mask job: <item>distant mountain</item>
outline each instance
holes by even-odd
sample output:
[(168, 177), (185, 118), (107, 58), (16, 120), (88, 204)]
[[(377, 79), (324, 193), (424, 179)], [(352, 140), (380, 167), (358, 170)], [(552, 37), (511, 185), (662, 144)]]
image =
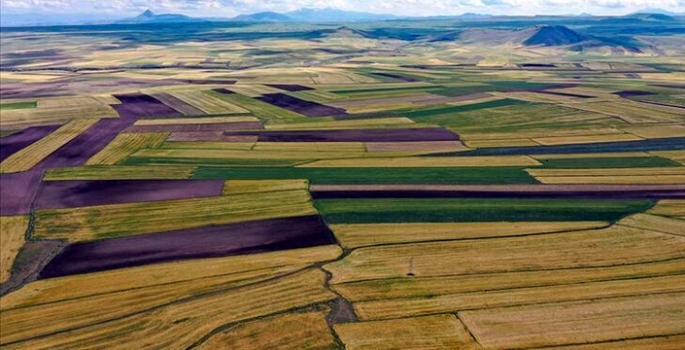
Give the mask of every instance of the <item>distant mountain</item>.
[(647, 8), (634, 13), (637, 14), (659, 14), (674, 17), (681, 16), (685, 16), (685, 12), (678, 13), (665, 10), (661, 9), (651, 8)]
[(378, 14), (362, 12), (340, 10), (331, 8), (319, 9), (304, 8), (302, 9), (286, 13), (286, 15), (295, 21), (304, 22), (350, 22), (373, 21), (378, 21), (398, 19), (401, 17), (385, 14)]
[(668, 22), (677, 21), (679, 20), (670, 15), (661, 13), (636, 13), (629, 15), (625, 16), (625, 18), (638, 19), (648, 21), (666, 21)]
[(231, 19), (235, 21), (264, 22), (307, 22), (311, 23), (330, 22), (336, 22), (340, 23), (345, 22), (380, 21), (401, 18), (396, 16), (390, 15), (340, 10), (327, 8), (328, 9), (302, 9), (285, 13), (267, 12), (261, 12), (252, 14), (240, 15)]
[(565, 46), (579, 43), (590, 39), (590, 37), (579, 33), (561, 25), (544, 25), (536, 27), (533, 35), (523, 42), (524, 45), (529, 46)]
[(136, 17), (120, 20), (115, 23), (122, 24), (131, 24), (154, 23), (177, 23), (200, 22), (204, 22), (207, 20), (200, 18), (196, 18), (188, 16), (177, 14), (156, 14), (148, 9)]
[(259, 13), (240, 15), (233, 18), (231, 20), (239, 21), (252, 22), (287, 22), (293, 20), (288, 16), (280, 13), (272, 12), (259, 12)]

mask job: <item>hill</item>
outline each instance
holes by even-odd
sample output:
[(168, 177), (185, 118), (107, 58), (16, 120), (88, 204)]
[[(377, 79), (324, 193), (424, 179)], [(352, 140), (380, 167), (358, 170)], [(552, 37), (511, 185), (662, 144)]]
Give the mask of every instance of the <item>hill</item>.
[(115, 23), (127, 23), (125, 24), (134, 23), (175, 23), (198, 22), (205, 22), (205, 19), (197, 18), (192, 17), (178, 14), (156, 14), (152, 11), (148, 9), (136, 17), (120, 20)]
[(561, 25), (544, 25), (535, 27), (534, 34), (524, 41), (523, 44), (527, 46), (565, 46), (579, 43), (590, 39), (590, 37), (579, 33)]

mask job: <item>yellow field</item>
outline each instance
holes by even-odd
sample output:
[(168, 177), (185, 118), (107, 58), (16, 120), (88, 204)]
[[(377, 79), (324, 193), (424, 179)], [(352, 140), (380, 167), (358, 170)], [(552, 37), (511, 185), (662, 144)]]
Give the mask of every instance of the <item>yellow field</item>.
[(113, 165), (123, 160), (140, 149), (149, 148), (157, 148), (162, 145), (170, 133), (121, 133), (104, 148), (86, 162), (86, 165)]
[(677, 113), (672, 109), (667, 109), (649, 105), (650, 106), (630, 101), (624, 100), (620, 102), (591, 102), (579, 104), (566, 104), (567, 107), (599, 113), (611, 116), (617, 116), (629, 123), (633, 123), (637, 124), (644, 123), (671, 122), (682, 122), (685, 116), (681, 113)]
[(635, 350), (652, 350), (656, 349), (663, 350), (682, 350), (682, 345), (685, 344), (685, 335), (675, 335), (671, 336), (667, 336), (629, 340), (622, 340), (589, 344), (566, 346), (554, 347), (555, 350), (622, 350), (626, 349)]
[(619, 222), (620, 225), (645, 229), (678, 235), (685, 236), (685, 220), (677, 219), (646, 214), (636, 214), (624, 219)]
[(441, 295), (429, 298), (394, 299), (358, 302), (353, 305), (359, 317), (363, 319), (382, 319), (480, 309), (486, 309), (524, 305), (610, 298), (679, 292), (685, 292), (685, 275), (675, 275), (639, 279), (593, 282), (583, 282), (574, 284), (500, 290)]
[(180, 141), (167, 141), (159, 148), (166, 149), (205, 149), (228, 150), (251, 150), (257, 142), (202, 142)]
[(188, 179), (196, 168), (195, 166), (156, 165), (137, 165), (135, 166), (93, 166), (62, 168), (55, 168), (47, 171), (44, 179), (48, 181), (67, 180), (152, 180), (177, 179)]
[(491, 237), (501, 237), (556, 232), (584, 230), (607, 227), (610, 223), (602, 222), (508, 222), (486, 222), (484, 223), (413, 223), (332, 225), (331, 228), (342, 245), (347, 248), (384, 244), (445, 240), (460, 240)]
[(252, 193), (279, 192), (280, 191), (305, 190), (309, 188), (309, 180), (287, 180), (231, 180), (227, 181), (223, 189), (223, 196), (230, 195)]
[(237, 117), (208, 117), (186, 118), (171, 118), (149, 119), (143, 119), (139, 120), (134, 124), (139, 126), (144, 125), (175, 125), (204, 124), (227, 123), (252, 122), (259, 122), (257, 118), (249, 116), (239, 116)]
[(530, 156), (539, 160), (564, 159), (576, 159), (599, 158), (615, 158), (638, 157), (650, 157), (650, 154), (645, 152), (623, 152), (619, 153), (603, 153), (581, 154), (557, 154), (535, 155)]
[(245, 96), (252, 97), (258, 97), (265, 94), (280, 93), (284, 91), (264, 85), (254, 85), (238, 84), (230, 87), (230, 90)]
[(659, 125), (657, 126), (637, 126), (633, 127), (621, 128), (625, 131), (643, 138), (655, 138), (678, 137), (685, 137), (685, 125)]
[(675, 334), (685, 333), (685, 323), (681, 322), (685, 317), (685, 293), (667, 294), (625, 298), (617, 298), (554, 304), (534, 305), (510, 308), (460, 312), (459, 316), (474, 336), (486, 349), (501, 348), (522, 348), (586, 343)]
[(532, 140), (527, 138), (512, 138), (514, 139), (491, 140), (473, 140), (465, 141), (466, 145), (472, 148), (485, 148), (508, 147), (516, 147), (535, 146), (539, 146), (539, 144)]
[[(253, 150), (247, 151), (243, 150), (223, 149), (170, 149), (147, 149), (136, 152), (133, 156), (138, 157), (167, 158), (213, 159), (234, 159), (253, 160), (258, 159), (263, 160), (267, 159), (282, 160), (306, 160), (329, 159), (341, 159), (366, 157), (373, 158), (393, 156), (406, 156), (408, 152), (354, 152), (332, 151), (321, 151), (313, 150), (303, 151), (287, 150), (281, 151), (273, 149), (269, 150)], [(535, 165), (531, 159), (524, 165)]]
[(118, 114), (111, 106), (104, 104), (93, 98), (85, 97), (75, 98), (75, 103), (86, 99), (93, 102), (84, 104), (72, 104), (70, 99), (58, 100), (61, 102), (48, 103), (52, 106), (45, 108), (41, 107), (41, 101), (38, 102), (39, 108), (10, 110), (2, 112), (2, 118), (0, 118), (0, 126), (4, 129), (16, 129), (36, 125), (50, 125), (66, 123), (72, 120), (88, 120), (104, 118), (119, 118)]
[(675, 150), (677, 151), (662, 151), (650, 152), (651, 154), (662, 157), (671, 159), (677, 162), (681, 163), (685, 165), (685, 151)]
[(12, 173), (30, 170), (32, 168), (49, 155), (88, 129), (100, 120), (97, 119), (83, 119), (79, 120), (75, 120), (64, 125), (49, 135), (17, 152), (3, 161), (0, 165), (0, 172), (5, 173)]
[(685, 175), (685, 167), (661, 167), (657, 168), (615, 168), (593, 169), (528, 169), (527, 172), (533, 176), (540, 177), (574, 176), (582, 177), (585, 176), (605, 176), (609, 177), (614, 176), (662, 176)]
[(439, 152), (450, 152), (465, 151), (469, 149), (459, 141), (438, 141), (432, 142), (369, 142), (365, 143), (367, 151), (372, 152), (412, 152), (416, 154), (427, 154)]
[(354, 159), (332, 160), (319, 161), (303, 165), (300, 167), (487, 167), (534, 166), (541, 164), (534, 159), (527, 156), (489, 156), (487, 157), (442, 157), (430, 158), (426, 157), (422, 158), (418, 157), (411, 158), (405, 157), (374, 159)]
[(685, 183), (685, 168), (681, 167), (663, 167), (659, 168), (618, 168), (596, 169), (527, 169), (526, 171), (542, 183), (549, 184), (643, 184), (647, 185), (652, 184), (681, 184)]
[[(25, 309), (14, 313), (3, 312), (1, 332), (4, 347), (10, 349), (26, 348), (37, 349), (83, 347), (128, 348), (143, 348), (152, 344), (161, 347), (188, 348), (203, 337), (219, 327), (231, 323), (324, 302), (334, 299), (335, 295), (324, 288), (325, 273), (317, 269), (308, 269), (297, 273), (242, 286), (222, 286), (213, 292), (195, 293), (189, 298), (174, 299), (173, 303), (139, 312), (124, 317), (111, 315), (108, 321), (103, 320), (100, 309), (110, 306), (109, 302), (96, 302), (91, 305), (85, 305), (83, 300), (75, 303), (97, 315), (79, 328), (66, 326), (65, 321), (73, 324), (79, 321), (75, 318), (59, 317), (70, 305), (52, 305), (40, 313), (49, 324), (42, 323), (39, 329), (35, 328), (36, 318), (29, 316), (29, 310)], [(131, 301), (142, 302), (142, 297), (125, 296), (126, 302), (116, 307), (115, 314), (131, 307)], [(60, 329), (64, 331), (46, 338), (34, 338), (38, 332), (48, 334)], [(158, 298), (158, 291), (152, 291), (150, 298)]]
[(656, 260), (673, 259), (685, 257), (685, 241), (682, 237), (619, 226), (615, 226), (607, 229), (573, 232), (561, 234), (520, 237), (497, 238), (482, 240), (422, 243), (362, 248), (355, 250), (343, 260), (324, 266), (327, 270), (333, 273), (332, 283), (339, 283), (370, 279), (393, 278), (402, 278), (411, 273), (418, 277), (504, 272), (525, 271), (539, 269), (586, 267), (649, 262)]
[(685, 219), (685, 200), (663, 200), (658, 202), (656, 206), (647, 212), (647, 214), (662, 215), (660, 216), (674, 217), (682, 219)]
[(644, 139), (630, 134), (607, 134), (603, 135), (572, 136), (560, 137), (533, 138), (532, 140), (540, 144), (549, 146), (553, 145), (572, 144), (597, 143), (602, 142), (636, 141), (642, 140)]
[(25, 216), (20, 216), (6, 217), (0, 217), (0, 283), (6, 282), (10, 277), (12, 266), (17, 255), (25, 242), (25, 235), (29, 222), (29, 218)]
[(455, 315), (436, 315), (426, 317), (342, 324), (336, 325), (334, 329), (348, 350), (358, 349), (463, 349), (463, 350), (480, 348), (473, 340), (468, 331)]
[(360, 119), (356, 120), (328, 121), (319, 121), (298, 123), (280, 124), (269, 124), (265, 126), (266, 129), (271, 130), (338, 130), (355, 129), (378, 128), (388, 128), (395, 127), (402, 128), (424, 126), (421, 124), (417, 124), (409, 118), (381, 118), (379, 119)]
[(178, 91), (176, 92), (171, 92), (172, 95), (197, 108), (208, 114), (234, 114), (249, 113), (249, 111), (239, 106), (228, 102), (205, 91)]
[(631, 265), (622, 265), (599, 267), (585, 267), (566, 269), (545, 269), (526, 271), (494, 273), (451, 275), (432, 277), (394, 278), (362, 281), (338, 284), (333, 285), (334, 289), (352, 302), (403, 299), (408, 301), (414, 298), (418, 300), (444, 295), (455, 295), (468, 293), (561, 285), (665, 276), (685, 273), (685, 259), (681, 258), (667, 261), (661, 261)]
[(321, 350), (338, 348), (336, 342), (326, 322), (326, 313), (328, 309), (302, 313), (288, 313), (241, 324), (212, 336), (197, 348), (206, 350), (221, 349), (319, 349)]
[(317, 213), (310, 200), (309, 192), (305, 190), (293, 190), (270, 193), (248, 194), (158, 202), (131, 203), (90, 207), (36, 211), (34, 238), (65, 239), (73, 242), (177, 230), (212, 225), (217, 225), (264, 219), (303, 216)]

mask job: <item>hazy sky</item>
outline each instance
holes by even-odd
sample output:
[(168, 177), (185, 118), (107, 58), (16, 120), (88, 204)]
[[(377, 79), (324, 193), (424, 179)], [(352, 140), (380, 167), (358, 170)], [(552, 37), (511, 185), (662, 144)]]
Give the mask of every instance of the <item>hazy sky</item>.
[(305, 7), (320, 8), (330, 7), (339, 9), (403, 15), (454, 15), (466, 12), (473, 12), (493, 14), (576, 14), (584, 12), (595, 14), (624, 14), (647, 8), (656, 8), (678, 12), (685, 12), (685, 0), (0, 0), (1, 10), (8, 13), (46, 12), (91, 13), (119, 15), (128, 15), (140, 12), (148, 8), (160, 13), (180, 13), (201, 16), (230, 16), (242, 13), (265, 11), (285, 12)]

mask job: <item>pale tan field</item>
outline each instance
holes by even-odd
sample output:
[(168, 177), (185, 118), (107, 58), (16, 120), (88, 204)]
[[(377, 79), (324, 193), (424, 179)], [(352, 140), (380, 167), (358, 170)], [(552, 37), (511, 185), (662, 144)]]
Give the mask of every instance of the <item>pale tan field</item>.
[(487, 166), (492, 167), (531, 166), (541, 165), (534, 159), (527, 156), (489, 156), (487, 157), (446, 157), (424, 158), (416, 157), (412, 158), (406, 157), (402, 157), (375, 159), (358, 159), (326, 160), (302, 165), (302, 167), (402, 167), (483, 167)]
[(679, 137), (685, 137), (685, 126), (677, 124), (675, 125), (669, 125), (647, 126), (639, 126), (633, 127), (623, 128), (623, 130), (629, 133), (645, 138), (656, 138)]
[(624, 100), (620, 102), (600, 102), (577, 104), (567, 104), (567, 106), (579, 109), (618, 117), (626, 122), (635, 124), (644, 123), (683, 122), (685, 119), (685, 114), (674, 109), (668, 108), (662, 108), (655, 106), (642, 104), (635, 102)]
[(4, 129), (18, 129), (38, 125), (48, 125), (63, 124), (73, 120), (81, 120), (86, 122), (103, 118), (118, 118), (119, 116), (115, 110), (110, 106), (95, 98), (81, 97), (72, 101), (68, 99), (55, 100), (48, 103), (48, 107), (41, 107), (41, 101), (38, 102), (39, 108), (22, 109), (3, 111), (0, 121), (0, 126)]
[(134, 125), (175, 125), (206, 124), (225, 123), (256, 122), (260, 121), (257, 118), (249, 116), (239, 116), (237, 117), (208, 117), (186, 118), (171, 118), (149, 119), (142, 119), (137, 121)]
[(625, 298), (615, 298), (554, 304), (525, 306), (509, 308), (459, 312), (459, 316), (479, 342), (486, 349), (517, 347), (535, 347), (585, 343), (676, 334), (685, 333), (685, 323), (681, 322), (685, 317), (685, 292)]
[(121, 133), (104, 148), (86, 162), (86, 165), (113, 165), (127, 158), (127, 157), (141, 149), (150, 148), (157, 148), (162, 145), (169, 135), (169, 133)]
[[(172, 141), (168, 140), (159, 148), (166, 149), (209, 149), (207, 150), (215, 149), (220, 150), (224, 149), (229, 150), (251, 150), (255, 146), (256, 142), (205, 142), (183, 141)], [(176, 133), (172, 133), (170, 139), (173, 138)]]
[(73, 242), (168, 231), (211, 225), (216, 225), (264, 219), (303, 216), (317, 213), (311, 202), (309, 192), (305, 190), (291, 190), (271, 193), (243, 194), (227, 196), (158, 202), (132, 203), (68, 209), (40, 210), (36, 212), (34, 237), (50, 239), (66, 239)]
[(181, 165), (147, 165), (125, 166), (113, 165), (115, 166), (91, 166), (51, 169), (46, 174), (44, 180), (48, 181), (67, 180), (147, 180), (180, 179), (188, 179), (197, 167)]
[(172, 92), (171, 94), (189, 104), (194, 106), (208, 114), (236, 114), (249, 113), (249, 111), (235, 104), (226, 101), (214, 95), (210, 92), (204, 91), (180, 91), (176, 92)]
[(338, 347), (325, 318), (328, 308), (321, 311), (315, 311), (303, 313), (288, 313), (244, 323), (230, 328), (211, 337), (197, 348), (206, 350), (217, 349), (308, 349), (317, 350), (334, 349)]
[(464, 240), (480, 238), (501, 237), (584, 230), (608, 227), (610, 223), (602, 222), (506, 222), (499, 223), (491, 222), (483, 223), (410, 223), (388, 224), (365, 224), (331, 225), (331, 228), (342, 245), (347, 248), (353, 248), (383, 244), (391, 244), (430, 241)]
[(25, 237), (29, 222), (29, 218), (26, 216), (14, 216), (12, 217), (4, 216), (0, 218), (0, 283), (6, 282), (10, 277), (12, 266), (17, 255), (25, 242)]
[(406, 277), (410, 272), (419, 277), (482, 273), (525, 271), (540, 269), (551, 269), (612, 266), (618, 264), (633, 264), (685, 257), (685, 239), (682, 237), (619, 226), (606, 229), (524, 237), (492, 238), (494, 239), (410, 244), (362, 248), (355, 250), (343, 260), (329, 264), (325, 268), (334, 274), (333, 283), (339, 283), (370, 279)]
[(223, 196), (230, 195), (252, 193), (262, 193), (286, 191), (299, 190), (307, 190), (309, 187), (309, 180), (296, 180), (231, 180), (227, 181), (223, 189)]
[(327, 121), (314, 121), (303, 123), (277, 124), (272, 124), (266, 125), (266, 129), (271, 130), (336, 130), (355, 129), (378, 128), (390, 128), (395, 127), (400, 128), (419, 127), (423, 127), (426, 125), (414, 123), (411, 119), (405, 118), (381, 118), (379, 119), (361, 119), (357, 120)]
[(561, 137), (556, 137), (534, 138), (532, 140), (537, 143), (550, 146), (552, 145), (573, 144), (595, 143), (606, 142), (633, 141), (638, 141), (643, 139), (634, 135), (628, 134), (606, 134), (604, 135), (573, 136)]
[(636, 214), (624, 219), (619, 222), (620, 225), (645, 229), (678, 235), (685, 236), (685, 220), (658, 216), (646, 214)]
[(70, 141), (93, 126), (100, 119), (82, 119), (76, 120), (64, 125), (49, 135), (17, 152), (0, 163), (0, 172), (5, 173), (12, 173), (25, 171), (29, 170), (39, 163), (45, 158)]
[(515, 147), (536, 146), (541, 145), (536, 142), (530, 139), (526, 138), (511, 138), (513, 139), (491, 140), (474, 140), (465, 142), (468, 147), (475, 148), (485, 148), (508, 147)]
[(656, 206), (647, 212), (647, 214), (651, 214), (684, 219), (685, 219), (685, 200), (663, 200), (658, 202)]
[(335, 326), (335, 330), (345, 345), (347, 349), (426, 349), (479, 349), (478, 344), (474, 342), (469, 333), (460, 320), (454, 315), (436, 315), (426, 317), (342, 324)]
[(681, 184), (685, 183), (685, 168), (681, 167), (663, 167), (659, 168), (618, 168), (596, 169), (527, 169), (526, 171), (544, 184)]
[[(124, 316), (115, 317), (105, 323), (97, 320), (89, 326), (87, 321), (79, 327), (68, 327), (59, 321), (50, 324), (56, 328), (42, 327), (40, 331), (47, 332), (63, 329), (61, 333), (45, 338), (31, 338), (35, 336), (34, 322), (26, 322), (26, 310), (22, 310), (15, 318), (4, 313), (2, 320), (2, 341), (5, 348), (12, 349), (39, 349), (81, 347), (142, 348), (150, 346), (161, 347), (187, 348), (199, 341), (207, 334), (226, 324), (282, 312), (291, 309), (326, 302), (335, 298), (335, 294), (328, 291), (322, 286), (326, 275), (318, 269), (307, 269), (300, 272), (241, 286), (223, 286), (214, 292), (196, 293), (188, 298), (173, 299), (173, 303)], [(131, 299), (141, 303), (142, 297), (130, 299), (130, 295), (123, 307), (118, 307), (114, 310), (120, 312), (128, 307)], [(96, 302), (89, 308), (99, 314), (96, 309), (110, 303)], [(51, 317), (61, 313), (60, 307), (55, 307), (54, 311), (46, 313)], [(157, 299), (159, 293), (154, 293), (150, 297)], [(71, 318), (69, 322), (76, 322), (76, 318)]]

